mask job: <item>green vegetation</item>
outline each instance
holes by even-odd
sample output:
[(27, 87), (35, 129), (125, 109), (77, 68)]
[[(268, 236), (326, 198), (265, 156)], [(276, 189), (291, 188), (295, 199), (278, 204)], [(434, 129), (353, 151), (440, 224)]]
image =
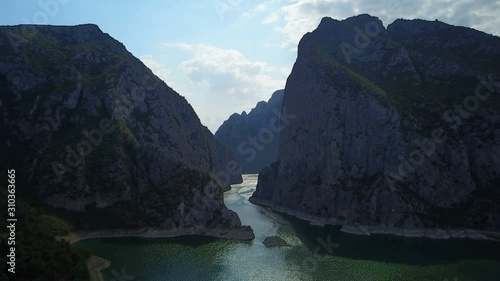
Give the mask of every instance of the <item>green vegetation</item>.
[(327, 73), (334, 73), (338, 71), (343, 71), (347, 74), (352, 78), (360, 82), (364, 86), (381, 96), (388, 98), (391, 98), (385, 91), (376, 85), (366, 78), (360, 75), (351, 69), (341, 63), (336, 61), (333, 57), (329, 55), (327, 51), (323, 48), (318, 48), (319, 59), (321, 67), (327, 71)]
[(121, 119), (119, 120), (118, 121), (118, 125), (121, 133), (128, 137), (129, 138), (133, 138), (135, 137), (133, 132), (128, 127), (125, 121)]
[[(427, 134), (434, 128), (443, 124), (443, 114), (446, 110), (453, 109), (455, 105), (464, 105), (465, 101), (474, 97), (476, 87), (481, 84), (477, 77), (466, 77), (458, 76), (440, 77), (438, 81), (432, 77), (421, 77), (422, 82), (416, 83), (404, 74), (408, 70), (398, 65), (387, 70), (385, 74), (369, 71), (368, 68), (377, 68), (376, 62), (372, 65), (360, 63), (356, 64), (347, 64), (330, 52), (326, 43), (317, 38), (311, 46), (316, 52), (309, 61), (309, 67), (338, 90), (347, 89), (366, 95), (375, 99), (383, 106), (391, 108), (399, 113), (403, 119), (420, 120), (418, 130)], [(499, 96), (491, 95), (487, 101), (479, 101), (480, 108), (498, 108), (500, 101)], [(389, 39), (377, 38), (377, 41), (385, 40), (389, 43)], [(391, 44), (400, 45), (391, 41)], [(415, 64), (423, 62), (412, 62)], [(456, 61), (456, 57), (451, 57)]]
[(69, 224), (65, 221), (57, 217), (45, 214), (41, 214), (40, 216), (39, 214), (39, 223), (46, 226), (46, 233), (52, 236), (61, 235), (69, 233), (69, 232), (71, 228)]
[[(16, 245), (15, 243), (16, 263), (15, 274), (7, 273), (4, 269), (0, 276), (0, 280), (21, 281), (54, 281), (63, 280), (80, 281), (89, 280), (90, 278), (85, 261), (91, 255), (87, 252), (82, 251), (76, 252), (72, 251), (69, 242), (56, 240), (56, 235), (65, 235), (70, 229), (70, 225), (63, 220), (52, 215), (45, 213), (42, 209), (34, 208), (18, 198), (17, 202)], [(5, 254), (10, 247), (7, 243), (7, 235), (2, 233), (0, 247), (0, 251)], [(6, 196), (5, 188), (2, 188), (1, 197), (2, 209), (6, 210), (5, 201)], [(5, 255), (1, 255), (0, 261), (4, 267), (7, 265)], [(5, 212), (0, 219), (5, 220)]]
[[(318, 45), (316, 58), (312, 62), (313, 69), (319, 70), (326, 79), (332, 82), (337, 90), (342, 85), (348, 86), (352, 90), (357, 90), (364, 94), (372, 97), (379, 101), (383, 105), (388, 106), (397, 104), (393, 97), (375, 83), (360, 74), (348, 66), (337, 60), (334, 56), (330, 55), (326, 49), (320, 45)], [(351, 81), (355, 81), (355, 83), (348, 83)]]
[[(135, 230), (143, 228), (154, 227), (164, 223), (167, 218), (171, 218), (178, 214), (178, 207), (183, 201), (186, 206), (195, 206), (199, 203), (194, 201), (193, 192), (197, 191), (203, 194), (205, 186), (211, 178), (207, 173), (179, 166), (172, 169), (179, 171), (166, 182), (157, 186), (151, 186), (151, 190), (138, 194), (134, 192), (131, 200), (116, 203), (111, 206), (102, 208), (98, 208), (94, 205), (87, 206), (85, 212), (69, 211), (61, 208), (49, 210), (65, 220), (71, 222), (75, 229), (79, 231), (89, 231), (115, 229), (126, 229)], [(222, 200), (222, 187), (219, 185), (215, 185), (215, 196), (220, 198), (216, 200)]]

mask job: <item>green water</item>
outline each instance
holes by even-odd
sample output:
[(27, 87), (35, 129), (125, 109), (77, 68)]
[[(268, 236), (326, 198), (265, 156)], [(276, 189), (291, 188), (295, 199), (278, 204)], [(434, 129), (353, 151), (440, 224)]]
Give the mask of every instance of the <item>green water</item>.
[[(251, 225), (257, 238), (250, 242), (227, 241), (198, 236), (156, 239), (126, 238), (91, 239), (74, 243), (74, 248), (88, 248), (95, 254), (111, 261), (111, 266), (102, 272), (106, 281), (213, 280), (315, 280), (319, 281), (334, 280), (344, 281), (371, 280), (381, 281), (385, 280), (480, 281), (500, 281), (500, 243), (495, 242), (462, 240), (440, 241), (379, 236), (362, 237), (344, 234), (332, 227), (328, 228), (317, 227), (291, 217), (275, 213), (249, 203), (248, 199), (256, 186), (256, 175), (244, 176), (244, 182), (225, 194), (226, 205), (239, 214), (243, 224)], [(265, 237), (278, 234), (293, 247), (279, 248), (266, 248), (262, 243)]]

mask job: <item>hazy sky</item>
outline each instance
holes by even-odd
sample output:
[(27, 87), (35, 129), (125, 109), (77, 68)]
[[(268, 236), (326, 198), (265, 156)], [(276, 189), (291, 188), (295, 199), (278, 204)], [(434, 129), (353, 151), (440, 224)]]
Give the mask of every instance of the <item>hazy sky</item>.
[(324, 15), (340, 20), (363, 12), (378, 16), (386, 26), (397, 18), (419, 18), (433, 20), (437, 19), (452, 24), (472, 27), (496, 35), (500, 35), (500, 1), (492, 0), (425, 0), (421, 1), (399, 0), (365, 0), (357, 1), (335, 0), (198, 0), (152, 1), (110, 0), (106, 1), (88, 0), (15, 0), (0, 3), (0, 25), (10, 25), (24, 23), (64, 25), (95, 23), (105, 32), (123, 43), (129, 51), (139, 58), (170, 86), (189, 101), (204, 124), (213, 132), (234, 112), (249, 111), (259, 100), (267, 100), (274, 91), (283, 87), (296, 57), (296, 46), (303, 34), (314, 29)]

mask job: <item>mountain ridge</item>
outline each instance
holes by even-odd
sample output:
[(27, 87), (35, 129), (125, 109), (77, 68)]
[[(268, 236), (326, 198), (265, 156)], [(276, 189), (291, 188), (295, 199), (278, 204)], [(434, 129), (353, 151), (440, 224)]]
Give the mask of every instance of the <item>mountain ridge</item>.
[(269, 164), (277, 158), (279, 131), (275, 132), (269, 129), (271, 121), (280, 118), (281, 107), (281, 103), (283, 96), (283, 90), (279, 90), (274, 92), (268, 101), (259, 101), (253, 109), (248, 113), (244, 111), (240, 114), (236, 113), (232, 114), (228, 119), (224, 121), (215, 134), (216, 139), (227, 146), (234, 154), (240, 164), (243, 173), (247, 174), (258, 173), (262, 167)]
[[(420, 235), (429, 229), (438, 231), (440, 237), (451, 236), (437, 230), (465, 228), (498, 231), (498, 220), (500, 196), (494, 187), (500, 183), (499, 167), (500, 135), (498, 128), (500, 103), (497, 94), (499, 69), (492, 67), (500, 54), (500, 38), (470, 29), (430, 22), (417, 22), (427, 28), (413, 26), (413, 21), (397, 21), (385, 29), (380, 19), (365, 14), (340, 21), (325, 18), (315, 30), (304, 35), (299, 44), (297, 60), (288, 78), (282, 106), (297, 117), (281, 131), (278, 160), (261, 171), (256, 191), (251, 197), (251, 201), (315, 220), (343, 225), (345, 230), (350, 232), (371, 233), (359, 230), (361, 226), (374, 231), (400, 234), (405, 231), (415, 231)], [(460, 36), (471, 32), (477, 44), (471, 46)], [(464, 61), (460, 60), (462, 52), (469, 54)], [(424, 33), (417, 36), (403, 30)], [(452, 51), (447, 46), (457, 46)]]
[(1, 157), (9, 160), (2, 163), (1, 170), (14, 167), (24, 173), (19, 184), (27, 187), (22, 193), (37, 197), (53, 208), (65, 209), (74, 223), (88, 230), (104, 228), (155, 228), (182, 232), (187, 231), (200, 234), (218, 232), (220, 237), (233, 237), (231, 232), (242, 234), (240, 239), (249, 239), (253, 234), (249, 227), (242, 227), (237, 214), (225, 208), (222, 191), (231, 184), (216, 177), (216, 173), (224, 170), (229, 159), (222, 159), (218, 152), (215, 139), (186, 100), (156, 76), (142, 62), (127, 51), (125, 46), (100, 30), (98, 26), (86, 24), (77, 26), (44, 26), (24, 25), (0, 28), (0, 86), (2, 90), (0, 113), (0, 131), (5, 140), (0, 146)]

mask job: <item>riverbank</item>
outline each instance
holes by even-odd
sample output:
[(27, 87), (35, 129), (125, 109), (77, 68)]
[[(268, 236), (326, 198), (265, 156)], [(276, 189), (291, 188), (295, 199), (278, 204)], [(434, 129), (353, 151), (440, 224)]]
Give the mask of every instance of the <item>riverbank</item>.
[(304, 213), (294, 211), (292, 209), (275, 206), (271, 202), (250, 197), (249, 201), (253, 204), (259, 205), (270, 209), (270, 210), (290, 215), (302, 220), (308, 221), (311, 225), (322, 226), (341, 226), (340, 232), (341, 231), (348, 234), (369, 236), (373, 234), (387, 235), (391, 235), (410, 238), (446, 239), (462, 239), (481, 240), (500, 241), (500, 232), (466, 229), (405, 229), (393, 227), (371, 226), (362, 225), (358, 223), (352, 224), (348, 224), (338, 219), (332, 218), (328, 219), (319, 217)]
[[(365, 236), (347, 235), (333, 228), (310, 227), (308, 222), (279, 214), (266, 208), (249, 203), (248, 198), (255, 189), (257, 178), (244, 176), (244, 185), (232, 186), (234, 190), (224, 194), (224, 201), (229, 210), (236, 212), (240, 218), (242, 224), (249, 225), (253, 228), (256, 238), (252, 243), (247, 243), (193, 236), (183, 236), (175, 238), (159, 239), (128, 238), (120, 239), (87, 239), (71, 245), (76, 250), (88, 250), (111, 261), (111, 267), (120, 272), (125, 267), (126, 272), (142, 280), (228, 281), (241, 280), (242, 276), (250, 280), (276, 280), (276, 276), (288, 281), (317, 280), (350, 281), (355, 280), (385, 280), (389, 281), (414, 280), (465, 280), (488, 281), (497, 280), (500, 275), (499, 261), (500, 243), (487, 241), (459, 239), (440, 240), (387, 237), (379, 235)], [(266, 247), (263, 243), (266, 237), (279, 236), (291, 245), (288, 247)], [(103, 270), (103, 276), (113, 279), (110, 268)]]
[[(243, 240), (241, 241), (252, 240), (255, 238), (253, 231), (250, 227), (244, 226), (240, 229), (234, 229), (229, 231), (213, 229), (203, 231), (197, 230), (179, 230), (171, 231), (147, 229), (129, 230), (106, 230), (82, 232), (71, 232), (64, 236), (57, 237), (57, 239), (68, 241), (71, 244), (87, 239), (100, 238), (136, 237), (147, 238), (160, 238), (175, 237), (189, 235), (199, 235), (231, 240)], [(99, 256), (92, 255), (86, 262), (89, 273), (92, 281), (104, 281), (101, 271), (109, 267), (111, 262)]]
[(96, 238), (106, 238), (129, 237), (152, 238), (168, 238), (189, 235), (196, 235), (213, 237), (222, 239), (246, 241), (253, 240), (255, 236), (252, 229), (248, 226), (244, 226), (238, 229), (227, 230), (217, 229), (206, 229), (202, 228), (194, 229), (170, 230), (148, 229), (126, 230), (110, 230), (88, 231), (73, 232), (67, 235), (58, 238), (70, 242), (71, 244), (82, 240)]

